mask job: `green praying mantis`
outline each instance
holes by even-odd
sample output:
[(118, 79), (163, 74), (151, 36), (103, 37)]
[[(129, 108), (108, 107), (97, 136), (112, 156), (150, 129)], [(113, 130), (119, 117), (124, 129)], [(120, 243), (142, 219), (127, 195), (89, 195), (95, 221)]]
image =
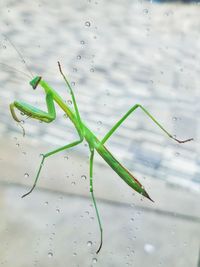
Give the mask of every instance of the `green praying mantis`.
[(94, 194), (93, 183), (93, 163), (95, 150), (99, 153), (99, 154), (118, 175), (134, 190), (143, 196), (153, 201), (140, 182), (117, 160), (105, 146), (106, 142), (123, 122), (127, 119), (129, 115), (139, 108), (169, 137), (179, 143), (184, 143), (193, 140), (193, 138), (183, 140), (179, 140), (172, 135), (140, 104), (136, 104), (128, 110), (128, 112), (118, 121), (104, 137), (102, 140), (99, 140), (91, 130), (86, 125), (81, 118), (78, 108), (73, 90), (62, 70), (60, 62), (58, 62), (59, 71), (65, 82), (71, 96), (73, 108), (69, 107), (59, 95), (41, 76), (37, 76), (30, 81), (31, 88), (36, 89), (40, 86), (43, 88), (46, 95), (46, 99), (47, 111), (44, 111), (24, 102), (16, 101), (10, 104), (10, 109), (13, 119), (19, 123), (21, 123), (16, 114), (15, 108), (22, 112), (29, 117), (48, 123), (50, 123), (57, 118), (54, 104), (55, 101), (69, 118), (78, 132), (79, 140), (78, 140), (49, 152), (42, 155), (42, 159), (32, 187), (27, 193), (22, 196), (22, 198), (30, 194), (36, 186), (44, 163), (45, 159), (57, 153), (68, 149), (78, 145), (84, 140), (88, 143), (90, 152), (90, 191), (95, 210), (100, 232), (100, 243), (96, 253), (99, 253), (102, 247), (103, 241), (103, 229)]

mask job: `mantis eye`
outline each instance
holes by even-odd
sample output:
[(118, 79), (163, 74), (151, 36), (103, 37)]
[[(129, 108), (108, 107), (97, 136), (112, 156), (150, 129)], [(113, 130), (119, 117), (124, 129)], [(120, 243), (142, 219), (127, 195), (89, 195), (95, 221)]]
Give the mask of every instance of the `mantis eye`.
[(35, 88), (37, 87), (39, 83), (42, 78), (41, 76), (37, 76), (32, 80), (30, 81), (30, 85), (31, 85), (33, 89), (37, 89)]

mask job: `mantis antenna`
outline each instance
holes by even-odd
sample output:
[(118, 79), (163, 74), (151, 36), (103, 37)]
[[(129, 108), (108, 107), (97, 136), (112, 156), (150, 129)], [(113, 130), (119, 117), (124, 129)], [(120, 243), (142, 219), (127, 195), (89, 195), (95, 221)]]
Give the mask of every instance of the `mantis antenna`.
[(28, 75), (28, 74), (20, 70), (18, 70), (18, 69), (8, 65), (9, 64), (7, 64), (0, 62), (0, 66), (1, 65), (16, 72), (18, 72), (24, 75), (29, 78), (32, 78), (32, 76)]
[(4, 36), (5, 40), (7, 40), (16, 51), (18, 55), (24, 64), (28, 72), (30, 73), (31, 77), (33, 77), (33, 75), (26, 62), (24, 58), (21, 53), (17, 48), (8, 37), (4, 34), (1, 34)]

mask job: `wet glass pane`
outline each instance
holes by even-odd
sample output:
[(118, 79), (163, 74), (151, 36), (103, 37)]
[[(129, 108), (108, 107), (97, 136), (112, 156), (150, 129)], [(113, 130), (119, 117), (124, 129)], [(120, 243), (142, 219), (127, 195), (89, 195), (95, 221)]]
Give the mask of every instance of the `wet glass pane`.
[[(1, 15), (0, 22), (0, 211), (0, 265), (6, 267), (40, 266), (79, 267), (92, 266), (177, 267), (200, 266), (199, 252), (200, 236), (200, 214), (199, 203), (200, 199), (199, 140), (200, 136), (199, 121), (200, 81), (199, 52), (200, 6), (197, 1), (118, 1), (93, 0), (75, 1), (70, 0), (46, 1), (20, 1), (2, 0), (0, 4)], [(90, 154), (94, 146), (93, 186), (103, 231), (103, 244), (100, 252), (96, 254), (100, 244), (100, 231), (93, 201), (90, 195), (91, 184), (90, 173)], [(74, 93), (82, 124), (80, 125), (73, 97), (59, 70), (58, 61)], [(42, 168), (37, 184), (32, 193), (21, 199), (31, 188), (41, 166)], [(84, 136), (83, 142), (67, 149), (66, 146), (80, 139), (79, 134)], [(142, 195), (126, 184), (133, 183), (135, 177), (135, 185)], [(177, 140), (186, 140), (191, 138), (195, 140), (178, 144)], [(54, 154), (52, 152), (64, 146), (66, 148)], [(105, 135), (116, 125), (112, 135)], [(52, 97), (55, 101), (56, 118), (54, 112)], [(145, 197), (144, 190), (154, 202)], [(104, 140), (105, 149), (99, 140)], [(41, 165), (44, 155), (48, 156)], [(47, 93), (47, 108), (45, 99)], [(12, 115), (9, 107), (11, 103)], [(94, 133), (95, 138), (88, 129)]]

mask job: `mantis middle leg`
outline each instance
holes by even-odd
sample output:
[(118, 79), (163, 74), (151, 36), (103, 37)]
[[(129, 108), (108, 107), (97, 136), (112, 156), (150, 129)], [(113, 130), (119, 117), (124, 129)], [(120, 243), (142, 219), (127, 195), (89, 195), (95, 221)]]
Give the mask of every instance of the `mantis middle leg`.
[(77, 145), (81, 143), (83, 140), (82, 136), (81, 139), (77, 141), (71, 143), (62, 147), (56, 149), (47, 153), (43, 154), (42, 153), (42, 158), (36, 177), (34, 183), (32, 187), (27, 193), (22, 196), (22, 198), (25, 197), (31, 193), (36, 186), (38, 179), (40, 175), (40, 173), (44, 164), (44, 160), (48, 157), (62, 151)]

